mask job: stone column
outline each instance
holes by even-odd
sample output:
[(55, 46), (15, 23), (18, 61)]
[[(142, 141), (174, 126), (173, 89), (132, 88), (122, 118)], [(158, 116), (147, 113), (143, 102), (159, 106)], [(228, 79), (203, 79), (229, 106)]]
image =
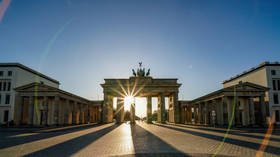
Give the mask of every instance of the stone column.
[(79, 115), (80, 107), (78, 105), (76, 101), (74, 101), (73, 108), (73, 116), (72, 114), (73, 119), (72, 117), (73, 124), (79, 124), (79, 117), (78, 119)]
[(224, 104), (223, 97), (220, 102), (220, 108), (219, 106), (220, 112), (219, 116), (220, 114), (220, 125), (224, 125)]
[(85, 124), (87, 121), (87, 105), (85, 104), (81, 104), (82, 106), (82, 113), (81, 111), (82, 117), (82, 124)]
[(47, 103), (48, 97), (47, 96), (43, 96), (43, 99), (42, 108), (44, 111), (43, 112), (43, 116), (40, 117), (44, 118), (42, 120), (42, 125), (48, 125), (48, 115), (49, 111), (47, 110), (49, 110), (49, 106), (48, 101)]
[(184, 122), (185, 124), (188, 123), (188, 108), (186, 104), (184, 108), (184, 113), (185, 121)]
[(88, 118), (87, 120), (87, 105), (86, 105), (82, 103), (78, 103), (78, 110), (79, 108), (78, 113), (79, 117), (78, 115), (78, 120), (76, 120), (80, 123), (78, 124), (83, 124), (87, 122)]
[(116, 119), (117, 123), (123, 123), (124, 117), (124, 102), (121, 102), (121, 100), (119, 96), (117, 99), (117, 104), (116, 115)]
[(79, 109), (79, 114), (78, 118), (79, 116), (78, 122), (80, 122), (80, 124), (84, 124), (85, 122), (85, 112), (86, 108), (85, 104), (81, 103), (80, 102), (78, 107)]
[(204, 112), (204, 104), (202, 103), (200, 103), (201, 110), (200, 113), (201, 119), (200, 124), (204, 124), (205, 119), (204, 114), (205, 110)]
[(200, 119), (199, 116), (199, 105), (198, 103), (195, 107), (196, 119), (196, 124), (199, 124)]
[(69, 100), (67, 100), (68, 108), (68, 121), (67, 121), (69, 125), (72, 124), (73, 124), (73, 102)]
[(40, 114), (39, 111), (40, 113), (39, 108), (39, 104), (38, 100), (39, 102), (38, 97), (33, 97), (33, 100), (34, 104), (33, 102), (34, 107), (33, 114), (33, 125), (38, 125), (38, 118)]
[(235, 104), (234, 106), (234, 101), (232, 101), (229, 97), (225, 97), (227, 103), (228, 115), (228, 125), (234, 125), (235, 123), (235, 116), (233, 111)]
[(109, 123), (113, 122), (113, 97), (107, 93), (104, 93), (104, 101), (102, 107), (102, 122), (105, 123)]
[(102, 121), (102, 106), (99, 106), (97, 109), (97, 113), (98, 115), (97, 114), (98, 122), (101, 123)]
[(263, 95), (259, 97), (260, 107), (260, 111), (261, 109), (260, 113), (261, 113), (260, 116), (261, 114), (262, 125), (266, 125), (266, 109), (265, 105), (264, 96)]
[(215, 106), (216, 104), (216, 113), (217, 121), (218, 125), (223, 125), (223, 101), (224, 100), (221, 99), (217, 100)]
[(164, 117), (165, 111), (165, 98), (162, 92), (161, 94), (158, 98), (158, 117), (157, 115), (158, 119), (159, 124), (160, 123), (164, 123), (165, 121), (165, 115)]
[(227, 98), (225, 97), (222, 98), (222, 103), (223, 117), (223, 124), (226, 125), (224, 124), (228, 125), (228, 113)]
[(161, 111), (161, 101), (160, 96), (157, 96), (157, 101), (158, 99), (157, 104), (158, 102), (157, 107), (157, 122), (160, 123), (161, 121), (161, 117), (162, 119), (161, 114), (162, 116)]
[(202, 124), (202, 105), (200, 102), (198, 105), (198, 123), (201, 124)]
[(193, 113), (194, 117), (192, 118), (194, 118), (194, 122), (192, 123), (196, 124), (197, 119), (196, 108), (196, 104), (194, 104), (192, 108), (193, 108)]
[(71, 104), (72, 108), (71, 106), (72, 112), (72, 124), (76, 124), (76, 119), (77, 121), (76, 117), (77, 113), (76, 115), (77, 109), (76, 103), (74, 100)]
[(250, 113), (249, 111), (250, 123), (251, 125), (255, 125), (255, 113), (254, 102), (253, 97), (250, 97), (249, 100), (249, 109)]
[(249, 125), (250, 123), (250, 116), (249, 111), (250, 113), (249, 108), (249, 101), (248, 97), (243, 97), (243, 115), (242, 115), (244, 118), (242, 120), (243, 125)]
[(168, 111), (167, 115), (168, 113), (167, 121), (171, 123), (172, 123), (176, 122), (174, 120), (174, 106), (173, 101), (174, 103), (173, 96), (174, 95), (171, 95), (167, 98), (169, 98), (168, 105)]
[(220, 125), (221, 118), (220, 111), (220, 100), (218, 99), (216, 99), (214, 104), (212, 105), (214, 105), (214, 109), (216, 114), (216, 124), (219, 125)]
[(132, 104), (130, 106), (130, 121), (133, 125), (135, 122), (135, 99)]
[(47, 119), (47, 123), (48, 125), (52, 125), (53, 121), (52, 118), (53, 120), (54, 112), (53, 114), (54, 110), (53, 102), (50, 101), (49, 97), (46, 97), (45, 103), (47, 106), (47, 116), (48, 114)]
[(30, 96), (29, 99), (29, 112), (28, 116), (29, 114), (29, 119), (28, 123), (29, 125), (33, 125), (33, 121), (34, 111), (34, 100), (33, 96)]
[(82, 124), (85, 124), (87, 120), (86, 116), (87, 118), (87, 105), (82, 103), (81, 106), (82, 106), (81, 111), (82, 117), (81, 115), (82, 119)]
[(101, 115), (101, 119), (102, 123), (107, 123), (107, 119), (109, 118), (107, 118), (108, 114), (107, 116), (108, 112), (107, 106), (108, 104), (108, 96), (105, 92), (104, 95), (104, 99), (103, 103), (101, 107), (102, 107)]
[(174, 117), (174, 122), (176, 123), (180, 123), (181, 122), (180, 113), (180, 106), (178, 102), (178, 92), (174, 92), (176, 93), (173, 93), (173, 103)]
[(58, 108), (58, 113), (57, 120), (57, 124), (62, 125), (63, 125), (64, 121), (64, 111), (66, 110), (65, 105), (65, 103), (61, 101), (62, 100), (58, 97), (59, 98), (55, 98), (55, 104), (59, 106), (57, 106)]
[(186, 107), (186, 123), (190, 123), (190, 108), (188, 104)]
[(76, 102), (75, 101), (76, 107), (76, 114), (75, 118), (76, 120), (76, 124), (84, 124), (84, 121), (85, 117), (84, 119), (85, 108), (84, 104)]
[(14, 120), (16, 125), (20, 125), (21, 121), (22, 110), (23, 98), (23, 97), (18, 94), (16, 94), (15, 99), (15, 110), (14, 112), (15, 118)]
[(205, 102), (205, 114), (204, 112), (205, 120), (205, 125), (208, 125), (209, 123), (209, 103), (207, 102)]
[(240, 98), (236, 96), (236, 100), (234, 101), (236, 101), (235, 110), (235, 115), (236, 125), (241, 125), (242, 124), (240, 120), (241, 120), (240, 117), (240, 109), (239, 109), (241, 105), (241, 103), (239, 99)]
[(152, 123), (152, 98), (153, 97), (149, 96), (147, 98), (147, 123)]

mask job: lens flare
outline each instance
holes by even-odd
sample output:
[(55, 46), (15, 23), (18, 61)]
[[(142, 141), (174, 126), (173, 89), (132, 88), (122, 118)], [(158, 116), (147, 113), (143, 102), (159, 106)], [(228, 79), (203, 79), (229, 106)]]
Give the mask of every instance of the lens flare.
[(10, 4), (11, 0), (3, 0), (0, 4), (0, 22), (3, 20), (4, 16), (5, 13)]

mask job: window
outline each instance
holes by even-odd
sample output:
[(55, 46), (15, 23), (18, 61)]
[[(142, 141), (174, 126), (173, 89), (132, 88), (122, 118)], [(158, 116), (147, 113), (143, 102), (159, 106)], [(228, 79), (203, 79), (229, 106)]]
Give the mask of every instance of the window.
[(5, 110), (4, 113), (4, 122), (8, 122), (9, 116), (9, 110)]
[(6, 96), (5, 104), (10, 104), (10, 95), (8, 93)]
[(0, 93), (0, 103), (1, 105), (2, 96), (1, 98), (2, 95)]
[(273, 97), (274, 103), (275, 104), (279, 104), (278, 95), (277, 93), (274, 93)]
[(275, 70), (271, 70), (271, 75), (276, 75), (276, 71)]
[(3, 82), (3, 89), (1, 90), (6, 91), (6, 82)]
[(12, 76), (12, 71), (8, 71), (8, 76)]
[(3, 76), (3, 71), (0, 71), (0, 76)]
[(275, 113), (276, 122), (279, 122), (280, 120), (280, 112), (279, 114), (280, 111), (278, 110), (276, 110)]
[(2, 89), (2, 82), (0, 82), (0, 92)]
[(280, 80), (277, 80), (278, 88), (279, 91), (280, 89)]
[(276, 90), (276, 80), (273, 80), (273, 90)]
[(11, 89), (11, 82), (8, 82), (7, 91), (10, 91)]

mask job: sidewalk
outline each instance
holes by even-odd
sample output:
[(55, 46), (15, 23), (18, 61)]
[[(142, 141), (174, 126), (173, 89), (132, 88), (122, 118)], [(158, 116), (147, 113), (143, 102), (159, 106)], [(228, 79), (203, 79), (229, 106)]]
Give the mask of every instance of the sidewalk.
[(0, 132), (33, 132), (40, 133), (49, 132), (62, 131), (72, 129), (80, 128), (84, 127), (88, 127), (98, 125), (98, 123), (90, 123), (88, 124), (73, 125), (65, 126), (53, 126), (37, 127), (30, 127), (26, 126), (14, 127), (6, 128), (0, 127)]
[[(208, 129), (220, 131), (227, 131), (228, 128), (227, 127), (223, 127), (217, 126), (216, 127), (210, 126), (201, 125), (187, 124), (178, 124), (166, 122), (165, 124), (157, 123), (158, 122), (153, 122), (154, 124), (159, 125), (171, 125), (184, 127), (196, 129)], [(264, 132), (269, 128), (257, 127), (234, 127), (234, 126), (229, 129), (232, 131), (239, 131), (256, 132)], [(280, 129), (279, 126), (273, 128), (273, 132), (275, 132), (280, 133)]]

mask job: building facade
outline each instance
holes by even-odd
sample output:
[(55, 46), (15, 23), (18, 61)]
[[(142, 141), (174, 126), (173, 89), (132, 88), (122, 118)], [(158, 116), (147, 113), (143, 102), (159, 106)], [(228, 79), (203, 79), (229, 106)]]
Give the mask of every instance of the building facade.
[(269, 89), (265, 94), (265, 102), (268, 106), (267, 111), (268, 115), (273, 123), (280, 124), (280, 66), (279, 62), (264, 62), (259, 65), (260, 66), (254, 67), (236, 76), (224, 81), (223, 84), (224, 88), (235, 85), (242, 81), (243, 82), (249, 82), (263, 86), (269, 88)]
[(6, 123), (9, 121), (14, 120), (14, 112), (16, 96), (16, 91), (13, 89), (33, 82), (35, 82), (42, 83), (55, 88), (59, 88), (59, 83), (58, 81), (47, 76), (43, 74), (18, 63), (0, 63), (0, 124)]

